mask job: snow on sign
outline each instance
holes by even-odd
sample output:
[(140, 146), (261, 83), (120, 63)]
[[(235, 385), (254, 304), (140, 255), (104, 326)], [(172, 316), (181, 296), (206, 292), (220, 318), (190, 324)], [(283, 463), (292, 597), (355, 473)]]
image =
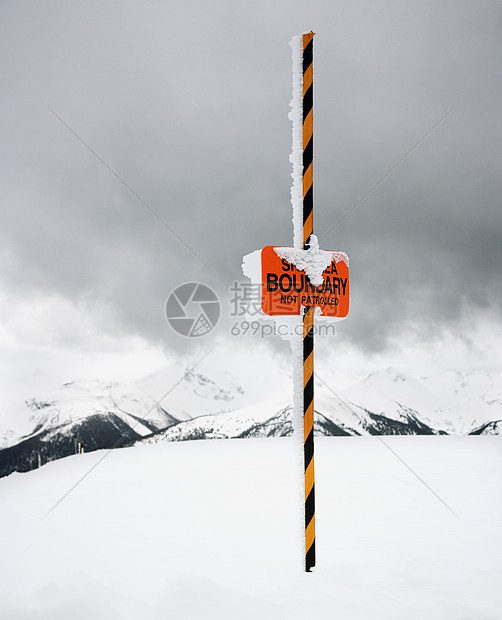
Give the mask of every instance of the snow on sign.
[(261, 252), (262, 287), (261, 294), (262, 311), (268, 316), (300, 315), (302, 306), (320, 306), (322, 316), (341, 319), (347, 316), (349, 309), (349, 272), (347, 255), (341, 252), (319, 251), (316, 246), (306, 250), (297, 250), (293, 248), (266, 246)]

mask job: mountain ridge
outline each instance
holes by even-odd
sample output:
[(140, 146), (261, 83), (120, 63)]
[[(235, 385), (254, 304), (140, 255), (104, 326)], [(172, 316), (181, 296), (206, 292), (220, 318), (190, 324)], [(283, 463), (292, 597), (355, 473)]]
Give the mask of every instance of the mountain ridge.
[[(18, 437), (12, 430), (3, 435), (8, 439), (0, 451), (0, 477), (15, 471), (26, 471), (84, 449), (88, 451), (143, 444), (201, 439), (290, 436), (293, 431), (291, 394), (267, 397), (267, 388), (260, 392), (241, 385), (230, 372), (216, 370), (209, 375), (178, 367), (168, 369), (168, 375), (152, 375), (137, 382), (74, 381), (63, 384), (58, 390), (31, 397), (24, 402), (33, 428), (30, 433)], [(395, 435), (412, 434), (435, 435), (501, 434), (502, 428), (502, 395), (498, 378), (488, 373), (448, 371), (440, 376), (418, 378), (391, 367), (367, 375), (336, 393), (324, 379), (316, 379), (315, 434), (328, 436), (359, 435)], [(269, 383), (268, 394), (272, 393), (273, 383)]]

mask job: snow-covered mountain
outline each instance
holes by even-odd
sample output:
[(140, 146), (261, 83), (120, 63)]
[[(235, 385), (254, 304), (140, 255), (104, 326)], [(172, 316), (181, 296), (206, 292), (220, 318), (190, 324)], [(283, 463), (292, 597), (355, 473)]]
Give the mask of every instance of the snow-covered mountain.
[(161, 401), (164, 408), (179, 420), (185, 420), (202, 415), (231, 411), (244, 407), (253, 400), (253, 395), (246, 391), (230, 372), (217, 368), (211, 369), (210, 375), (201, 372), (197, 369), (188, 369), (181, 365), (172, 365), (165, 367), (141, 380), (138, 384), (144, 392), (148, 394), (157, 401)]
[(12, 433), (6, 437), (6, 445), (0, 452), (0, 475), (6, 475), (14, 471), (28, 471), (43, 464), (75, 453), (80, 450), (89, 451), (104, 448), (111, 448), (165, 428), (181, 421), (168, 413), (136, 384), (105, 383), (98, 381), (83, 381), (64, 384), (59, 390), (29, 399), (25, 402), (33, 429), (30, 434), (16, 438)]
[(395, 419), (400, 420), (403, 413), (415, 415), (425, 424), (448, 434), (468, 434), (486, 424), (502, 417), (502, 378), (477, 371), (469, 372), (447, 371), (436, 376), (416, 378), (392, 368), (386, 370), (372, 373), (343, 393), (343, 398), (357, 407)]
[(0, 426), (0, 450), (14, 443), (19, 439), (15, 432), (11, 429), (6, 429)]
[[(178, 365), (170, 365), (136, 383), (109, 383), (90, 381), (66, 383), (59, 390), (29, 399), (26, 404), (32, 427), (31, 433), (20, 437), (11, 432), (3, 433), (4, 449), (0, 450), (0, 476), (16, 471), (27, 471), (47, 462), (75, 453), (82, 447), (86, 451), (138, 444), (199, 439), (287, 436), (292, 433), (292, 385), (284, 372), (275, 376), (263, 372), (258, 381), (250, 376), (246, 384), (237, 380), (230, 371), (214, 368), (207, 374)], [(373, 435), (500, 434), (502, 427), (502, 383), (500, 376), (479, 372), (464, 373), (449, 371), (437, 376), (419, 378), (388, 368), (351, 382), (342, 390), (337, 389), (337, 380), (329, 375), (317, 375), (315, 391), (315, 431), (317, 435)]]
[(123, 446), (194, 417), (238, 410), (270, 394), (277, 387), (276, 378), (262, 377), (257, 389), (251, 381), (245, 391), (233, 375), (217, 366), (211, 368), (211, 376), (201, 373), (195, 368), (173, 363), (136, 382), (75, 381), (63, 384), (58, 390), (31, 397), (24, 404), (24, 415), (29, 418), (30, 433), (23, 435), (7, 428), (2, 431), (0, 449), (0, 477), (15, 471), (28, 471), (46, 463), (75, 453), (80, 449), (87, 451)]
[[(343, 421), (356, 430), (364, 430), (372, 419), (381, 434), (407, 434), (404, 427), (408, 427), (412, 434), (429, 434), (428, 428), (435, 434), (440, 433), (460, 435), (480, 433), (487, 424), (493, 429), (499, 428), (502, 415), (502, 377), (479, 371), (465, 372), (447, 371), (434, 376), (417, 378), (391, 367), (371, 374), (335, 395), (328, 382), (316, 382), (316, 408), (329, 417)], [(399, 431), (399, 425), (404, 425), (403, 430)], [(395, 428), (386, 428), (389, 423)]]

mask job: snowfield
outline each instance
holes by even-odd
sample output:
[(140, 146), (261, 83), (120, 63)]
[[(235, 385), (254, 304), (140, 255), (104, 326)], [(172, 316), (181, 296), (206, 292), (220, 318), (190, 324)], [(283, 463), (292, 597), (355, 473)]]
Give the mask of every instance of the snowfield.
[[(384, 619), (493, 620), (502, 618), (502, 439), (498, 436), (460, 437), (387, 437), (383, 439), (457, 514), (453, 514), (375, 437), (320, 438), (316, 440), (317, 566), (311, 574), (303, 573), (294, 441), (290, 438), (278, 438), (167, 443), (67, 457), (25, 474), (16, 473), (0, 480), (1, 511), (0, 516), (0, 617), (8, 619), (199, 619)], [(80, 479), (81, 483), (45, 517), (50, 510)]]

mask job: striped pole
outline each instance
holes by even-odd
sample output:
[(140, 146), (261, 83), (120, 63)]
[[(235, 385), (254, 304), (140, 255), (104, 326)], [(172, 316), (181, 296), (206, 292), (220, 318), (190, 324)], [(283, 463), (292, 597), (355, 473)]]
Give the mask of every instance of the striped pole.
[[(314, 306), (305, 307), (303, 322), (303, 374), (304, 456), (305, 486), (305, 569), (308, 573), (315, 564), (315, 536), (314, 461), (314, 379), (313, 375), (314, 361)], [(314, 33), (303, 34), (303, 245), (306, 250), (309, 246), (309, 241), (313, 231), (313, 41)]]
[(307, 244), (310, 236), (313, 232), (313, 41), (314, 33), (303, 34), (303, 235), (304, 249), (307, 249)]

